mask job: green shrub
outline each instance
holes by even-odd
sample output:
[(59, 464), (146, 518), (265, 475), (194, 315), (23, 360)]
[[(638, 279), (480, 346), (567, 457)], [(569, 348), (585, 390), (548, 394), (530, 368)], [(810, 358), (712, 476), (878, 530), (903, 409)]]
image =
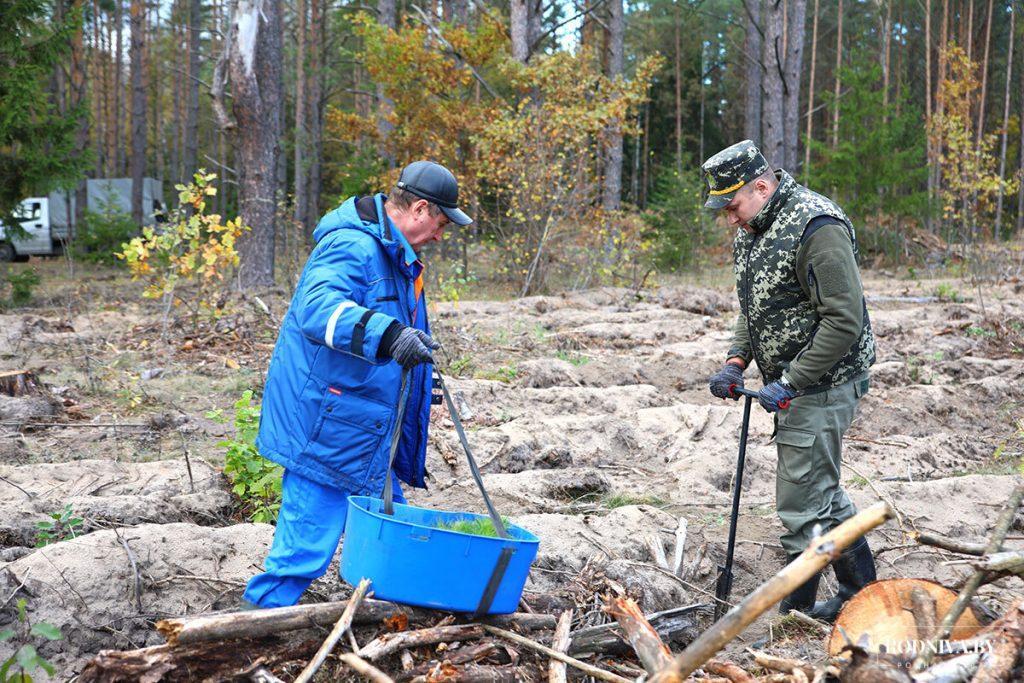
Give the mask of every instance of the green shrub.
[(46, 622), (30, 623), (26, 609), (27, 601), (22, 598), (17, 601), (17, 622), (13, 628), (0, 631), (0, 642), (13, 641), (11, 649), (13, 653), (0, 664), (0, 683), (29, 683), (33, 680), (32, 673), (40, 669), (50, 676), (54, 675), (55, 669), (48, 661), (39, 655), (35, 646), (31, 641), (39, 638), (52, 641), (63, 638), (60, 629)]
[[(281, 500), (281, 481), (283, 468), (262, 457), (256, 449), (255, 442), (259, 426), (260, 404), (253, 404), (253, 392), (247, 389), (234, 405), (235, 413), (233, 422), (236, 432), (235, 438), (221, 441), (217, 445), (226, 449), (224, 471), (232, 485), (232, 492), (239, 497), (245, 512), (253, 522), (273, 523), (276, 519)], [(219, 409), (207, 412), (207, 417), (223, 423), (228, 421)]]
[(716, 228), (715, 215), (703, 210), (702, 187), (699, 179), (693, 174), (681, 177), (672, 170), (664, 170), (658, 174), (648, 210), (642, 216), (656, 242), (656, 262), (659, 267), (671, 270), (681, 269), (698, 264), (701, 254), (728, 232)]
[(0, 279), (0, 283), (5, 283), (10, 295), (0, 299), (0, 311), (29, 304), (32, 299), (33, 290), (40, 284), (41, 280), (37, 272), (29, 268), (18, 272), (9, 271)]
[(118, 211), (113, 204), (107, 203), (100, 212), (86, 211), (82, 221), (77, 227), (73, 245), (73, 252), (76, 258), (95, 263), (113, 264), (119, 262), (115, 252), (121, 251), (121, 245), (139, 234), (140, 230), (130, 215)]
[(77, 536), (83, 523), (82, 519), (74, 516), (72, 507), (70, 503), (65, 505), (61, 511), (50, 513), (50, 519), (36, 523), (37, 530), (36, 547), (41, 547)]

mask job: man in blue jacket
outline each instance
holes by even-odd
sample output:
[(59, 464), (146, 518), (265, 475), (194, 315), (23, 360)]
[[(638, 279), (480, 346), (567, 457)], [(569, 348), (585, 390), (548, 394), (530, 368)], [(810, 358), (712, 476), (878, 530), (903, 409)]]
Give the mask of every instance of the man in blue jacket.
[[(447, 224), (466, 225), (473, 221), (458, 208), (458, 182), (448, 169), (427, 160), (407, 165), (389, 196), (353, 197), (322, 218), (313, 235), (317, 243), (306, 264), (281, 329), (269, 366), (256, 445), (261, 455), (283, 466), (282, 499), (275, 535), (263, 572), (250, 580), (242, 600), (245, 607), (293, 606), (312, 581), (325, 573), (335, 553), (345, 525), (348, 495), (382, 495), (387, 472), (389, 438), (397, 416), (402, 368), (410, 370), (407, 404), (393, 474), (412, 487), (423, 487), (430, 406), (432, 350), (439, 347), (429, 333), (419, 250), (431, 241), (440, 241)], [(394, 499), (404, 502), (399, 489)]]

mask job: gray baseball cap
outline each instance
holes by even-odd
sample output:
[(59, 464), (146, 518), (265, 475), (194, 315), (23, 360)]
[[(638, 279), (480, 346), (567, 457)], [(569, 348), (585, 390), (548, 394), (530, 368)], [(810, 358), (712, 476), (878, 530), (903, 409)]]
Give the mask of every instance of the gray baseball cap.
[(451, 222), (460, 226), (469, 225), (474, 220), (458, 208), (458, 184), (454, 175), (446, 167), (431, 161), (423, 160), (411, 163), (402, 170), (396, 186), (438, 206)]

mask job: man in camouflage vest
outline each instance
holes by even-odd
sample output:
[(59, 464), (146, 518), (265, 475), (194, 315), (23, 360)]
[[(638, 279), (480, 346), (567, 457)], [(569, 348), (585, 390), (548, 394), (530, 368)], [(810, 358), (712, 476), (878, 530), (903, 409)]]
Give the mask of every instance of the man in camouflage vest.
[[(705, 207), (723, 212), (730, 226), (738, 227), (734, 243), (734, 265), (740, 309), (726, 363), (710, 380), (710, 392), (718, 398), (739, 398), (731, 392), (732, 385), (743, 387), (743, 372), (754, 360), (765, 383), (758, 396), (762, 407), (775, 414), (778, 461), (776, 488), (776, 509), (786, 530), (780, 540), (791, 561), (807, 547), (818, 524), (825, 533), (857, 512), (840, 484), (841, 438), (851, 423), (859, 400), (868, 391), (868, 371), (875, 358), (875, 347), (857, 264), (857, 244), (854, 229), (843, 210), (829, 199), (796, 183), (785, 170), (773, 170), (752, 142), (746, 139), (712, 156), (701, 166), (710, 189)], [(835, 597), (815, 604), (819, 574), (784, 600), (779, 609), (784, 613), (795, 609), (832, 622), (845, 601), (875, 577), (875, 565), (866, 538), (861, 538), (832, 563), (840, 589)], [(780, 411), (777, 404), (788, 398), (791, 407)]]

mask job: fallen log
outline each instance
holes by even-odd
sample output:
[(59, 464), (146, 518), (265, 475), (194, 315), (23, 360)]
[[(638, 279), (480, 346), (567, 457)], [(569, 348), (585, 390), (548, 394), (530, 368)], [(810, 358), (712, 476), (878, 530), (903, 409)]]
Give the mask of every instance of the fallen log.
[(236, 678), (251, 678), (254, 664), (268, 669), (277, 663), (306, 658), (315, 652), (319, 641), (306, 639), (264, 638), (180, 645), (166, 644), (127, 651), (102, 650), (86, 664), (77, 679), (80, 683), (125, 683), (143, 680), (174, 683), (201, 680), (230, 680)]
[(615, 683), (631, 683), (630, 680), (566, 655), (518, 634), (488, 625), (481, 627), (488, 632), (519, 644), (523, 645), (550, 657), (566, 663), (580, 670), (594, 678)]
[[(712, 607), (706, 603), (699, 603), (647, 615), (644, 616), (657, 633), (660, 639), (668, 645), (688, 645), (698, 634), (698, 625), (697, 618), (700, 613), (710, 613)], [(632, 651), (624, 639), (624, 634), (617, 623), (612, 623), (580, 629), (572, 633), (572, 641), (569, 648), (569, 654), (575, 656), (591, 653), (600, 654), (626, 654)]]
[(850, 518), (824, 536), (815, 539), (799, 557), (748, 596), (721, 619), (692, 643), (667, 667), (650, 679), (654, 683), (673, 683), (683, 680), (721, 649), (761, 615), (795, 590), (839, 555), (841, 551), (872, 529), (882, 524), (895, 514), (886, 502), (880, 502)]
[[(568, 650), (571, 640), (570, 630), (574, 611), (570, 609), (563, 612), (558, 621), (552, 640), (552, 649), (563, 653)], [(567, 683), (567, 671), (565, 662), (552, 659), (549, 664), (548, 679), (550, 683)]]
[[(954, 603), (945, 614), (939, 626), (931, 637), (932, 643), (948, 638), (953, 626), (967, 607), (976, 592), (981, 585), (988, 572), (984, 570), (976, 570), (964, 586)], [(1017, 486), (1011, 495), (998, 519), (985, 549), (985, 554), (991, 554), (999, 551), (1024, 497), (1024, 486)], [(929, 666), (937, 648), (926, 647), (914, 661), (913, 670), (920, 671)]]
[(982, 656), (977, 670), (971, 683), (1000, 683), (1011, 680), (1011, 675), (1015, 664), (1024, 646), (1024, 599), (1016, 603), (1000, 618), (984, 630), (982, 634), (989, 649)]
[[(165, 619), (157, 622), (156, 627), (170, 645), (245, 638), (256, 638), (301, 629), (331, 626), (339, 619), (347, 606), (347, 602), (329, 602), (276, 608), (214, 614), (195, 617)], [(375, 624), (385, 619), (403, 616), (411, 623), (423, 623), (436, 619), (440, 612), (410, 607), (390, 602), (366, 599), (352, 621), (354, 625)], [(554, 615), (513, 613), (486, 617), (480, 621), (504, 627), (515, 626), (530, 630), (554, 629), (556, 621)]]
[(377, 661), (392, 654), (396, 654), (402, 649), (447, 642), (470, 640), (480, 638), (483, 634), (482, 626), (474, 624), (436, 626), (418, 630), (384, 634), (363, 646), (359, 652), (359, 656), (370, 661)]
[[(398, 677), (399, 681), (410, 681), (422, 676), (429, 676), (441, 668), (456, 667), (460, 665), (475, 664), (492, 657), (498, 654), (498, 646), (492, 641), (486, 641), (461, 647), (453, 651), (446, 651), (442, 660), (436, 659), (410, 666)], [(403, 655), (409, 652), (405, 651)]]
[(16, 370), (10, 371), (0, 372), (0, 394), (12, 397), (19, 397), (32, 395), (36, 395), (44, 393), (43, 385), (39, 380), (35, 373), (29, 370)]
[(536, 680), (538, 670), (529, 666), (505, 665), (468, 665), (462, 668), (438, 665), (437, 670), (411, 679), (411, 683), (435, 683), (439, 681), (446, 683), (517, 683)]
[(654, 674), (671, 664), (672, 656), (669, 650), (660, 638), (657, 632), (644, 616), (636, 602), (630, 598), (617, 597), (611, 600), (604, 610), (615, 618), (645, 670), (650, 674)]

